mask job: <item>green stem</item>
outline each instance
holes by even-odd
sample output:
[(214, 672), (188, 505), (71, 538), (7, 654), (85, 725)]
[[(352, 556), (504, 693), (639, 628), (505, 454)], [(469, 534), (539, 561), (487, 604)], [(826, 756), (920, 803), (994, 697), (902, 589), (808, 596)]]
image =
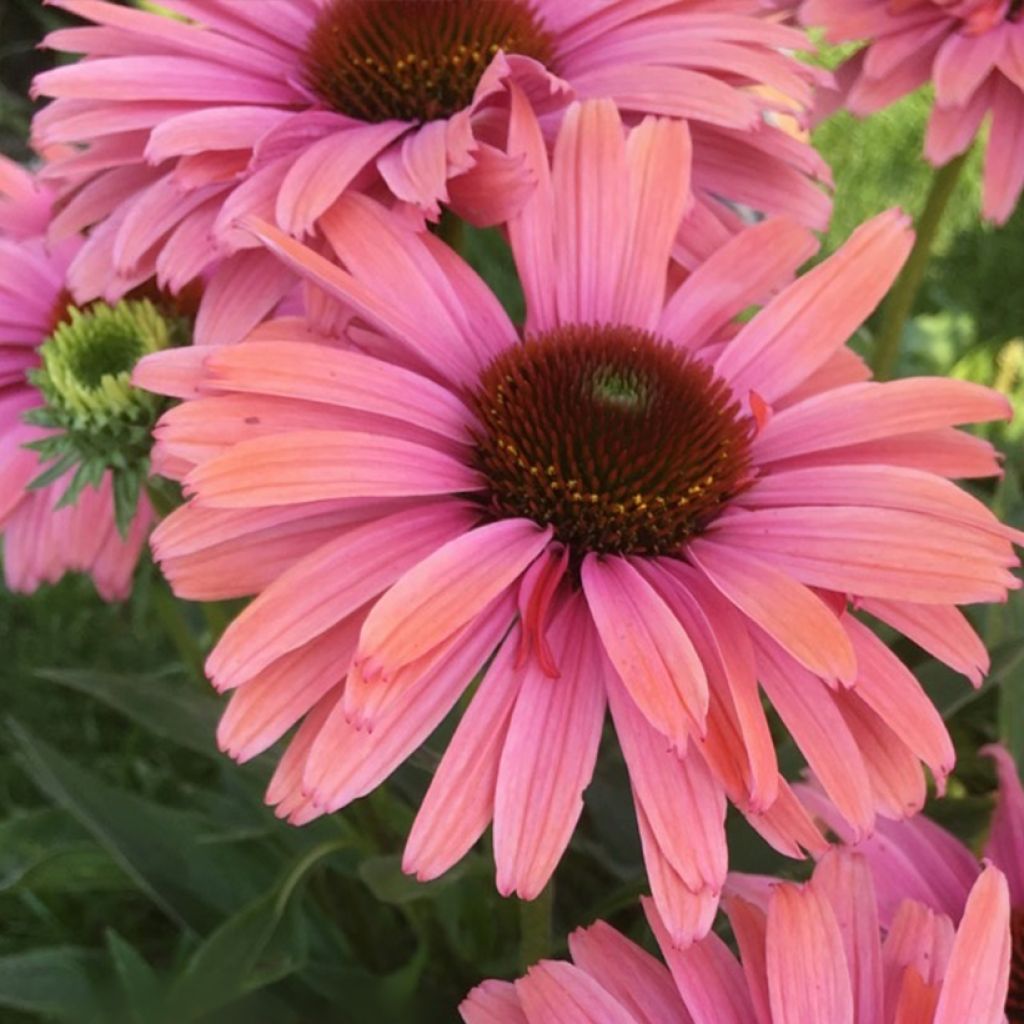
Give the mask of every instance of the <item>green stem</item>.
[(970, 154), (969, 151), (950, 161), (935, 172), (925, 207), (916, 226), (916, 241), (905, 267), (890, 293), (883, 310), (881, 323), (874, 353), (874, 374), (877, 379), (886, 380), (891, 376), (896, 365), (906, 322), (913, 309), (924, 278), (934, 244), (943, 216)]
[(534, 901), (520, 901), (519, 908), (520, 932), (520, 968), (523, 972), (538, 961), (550, 954), (552, 946), (552, 924), (554, 887), (552, 880)]
[(154, 603), (161, 622), (167, 634), (175, 645), (182, 660), (191, 673), (201, 680), (204, 676), (204, 654), (183, 613), (183, 606), (164, 586), (158, 585), (154, 592)]

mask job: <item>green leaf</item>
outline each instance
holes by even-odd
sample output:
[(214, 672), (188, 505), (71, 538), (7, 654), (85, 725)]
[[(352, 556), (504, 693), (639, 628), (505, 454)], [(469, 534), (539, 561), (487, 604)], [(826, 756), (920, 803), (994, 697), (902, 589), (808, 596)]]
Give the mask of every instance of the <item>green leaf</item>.
[(1024, 669), (1024, 637), (998, 645), (991, 652), (991, 669), (982, 686), (974, 690), (963, 676), (939, 662), (934, 661), (916, 670), (916, 674), (935, 705), (947, 721), (996, 686), (1001, 685), (1006, 679), (1017, 678)]
[(71, 946), (28, 951), (0, 958), (0, 1006), (29, 1013), (51, 1016), (79, 1024), (94, 1012), (98, 1003), (98, 991), (92, 976), (100, 959), (94, 954)]
[(209, 913), (196, 891), (196, 876), (210, 871), (214, 864), (203, 865), (197, 843), (198, 826), (184, 815), (155, 805), (105, 784), (80, 766), (72, 763), (16, 722), (9, 720), (9, 727), (23, 756), (27, 771), (39, 787), (77, 819), (144, 893), (170, 917), (183, 926), (201, 931), (209, 919)]
[(439, 879), (423, 884), (401, 870), (401, 855), (384, 855), (365, 858), (359, 865), (358, 875), (378, 900), (385, 903), (399, 905), (423, 899), (431, 899), (440, 891), (464, 878), (479, 865), (479, 861), (471, 857), (465, 857), (458, 864)]
[(499, 230), (474, 228), (468, 224), (462, 224), (463, 238), (460, 250), (464, 258), (486, 282), (499, 299), (511, 319), (516, 323), (522, 323), (525, 318), (525, 301), (510, 248)]
[(220, 708), (217, 699), (168, 676), (152, 674), (124, 675), (86, 670), (42, 669), (37, 672), (42, 678), (95, 699), (129, 718), (151, 733), (197, 753), (212, 757), (219, 757), (214, 738)]
[(153, 1024), (156, 1008), (162, 999), (160, 980), (156, 973), (138, 951), (111, 928), (106, 933), (107, 947), (125, 998), (129, 1018), (136, 1024)]
[(171, 991), (169, 1001), (176, 1015), (188, 1020), (235, 1001), (246, 993), (274, 982), (300, 968), (305, 960), (305, 944), (298, 915), (290, 912), (294, 896), (310, 869), (323, 858), (347, 846), (346, 840), (318, 845), (295, 864), (281, 883), (223, 923), (199, 946)]

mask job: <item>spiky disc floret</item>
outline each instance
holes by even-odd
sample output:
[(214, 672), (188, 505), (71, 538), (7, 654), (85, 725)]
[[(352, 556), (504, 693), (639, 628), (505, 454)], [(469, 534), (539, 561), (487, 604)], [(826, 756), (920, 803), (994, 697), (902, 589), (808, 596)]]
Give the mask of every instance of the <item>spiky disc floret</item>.
[(749, 480), (751, 421), (743, 415), (729, 388), (707, 366), (676, 347), (634, 327), (569, 326), (535, 337), (501, 355), (485, 373), (473, 402), (483, 427), (475, 438), (476, 466), (488, 479), (487, 508), (493, 517), (523, 516), (554, 527), (556, 535), (578, 558), (587, 552), (657, 555), (679, 552), (687, 538), (701, 531)]
[(148, 475), (152, 428), (164, 405), (164, 399), (132, 386), (131, 373), (141, 357), (185, 341), (185, 321), (165, 316), (149, 300), (127, 300), (113, 306), (98, 301), (83, 310), (69, 306), (59, 325), (39, 349), (40, 367), (29, 372), (29, 380), (39, 391), (45, 403), (25, 414), (26, 421), (53, 432), (29, 445), (47, 466), (29, 486), (47, 486), (68, 473), (74, 473), (59, 505), (72, 505), (85, 486), (100, 486), (104, 473), (111, 470), (118, 527), (125, 534), (135, 511), (140, 491)]
[(450, 116), (471, 104), (476, 87), (493, 57), (500, 51), (528, 56), (548, 65), (554, 44), (527, 0), (335, 0), (324, 8), (308, 40), (305, 73), (310, 86), (333, 110), (371, 123), (395, 119), (421, 123)]

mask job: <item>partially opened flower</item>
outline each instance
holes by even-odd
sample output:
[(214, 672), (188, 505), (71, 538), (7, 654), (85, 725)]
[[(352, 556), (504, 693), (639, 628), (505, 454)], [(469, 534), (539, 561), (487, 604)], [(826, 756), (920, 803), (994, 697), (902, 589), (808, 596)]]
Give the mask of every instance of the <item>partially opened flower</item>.
[[(429, 736), (479, 674), (483, 674), (429, 789), (406, 848), (405, 869), (431, 879), (460, 859), (493, 820), (499, 890), (533, 898), (546, 884), (574, 830), (595, 762), (607, 703), (629, 768), (647, 867), (660, 913), (680, 941), (705, 932), (728, 868), (723, 824), (727, 795), (786, 854), (824, 845), (779, 773), (759, 683), (855, 831), (870, 832), (877, 811), (897, 817), (920, 808), (925, 792), (922, 759), (941, 781), (954, 760), (943, 722), (911, 674), (847, 608), (849, 596), (978, 680), (986, 657), (955, 604), (1002, 599), (1016, 581), (1009, 529), (945, 478), (997, 472), (992, 447), (952, 425), (1007, 416), (1004, 397), (964, 381), (926, 379), (874, 385), (844, 344), (897, 275), (912, 240), (903, 214), (887, 212), (863, 227), (842, 250), (793, 284), (792, 273), (816, 248), (811, 234), (788, 220), (769, 220), (730, 242), (668, 296), (669, 255), (687, 193), (688, 133), (682, 121), (647, 119), (625, 138), (617, 109), (607, 100), (574, 105), (566, 115), (551, 168), (536, 118), (514, 91), (510, 152), (529, 166), (538, 188), (508, 228), (529, 311), (521, 333), (473, 271), (433, 236), (416, 233), (365, 196), (344, 196), (322, 221), (339, 266), (266, 224), (252, 226), (284, 259), (354, 311), (347, 335), (331, 344), (308, 344), (305, 324), (271, 323), (237, 347), (150, 357), (135, 378), (146, 387), (198, 396), (169, 413), (158, 427), (160, 467), (183, 478), (191, 501), (159, 527), (153, 549), (179, 595), (199, 599), (259, 594), (226, 632), (207, 663), (214, 685), (234, 694), (219, 731), (222, 747), (241, 760), (257, 755), (302, 720), (267, 794), (281, 814), (300, 824), (368, 793)], [(782, 291), (742, 328), (734, 318), (782, 286)]]
[[(972, 887), (958, 928), (949, 918), (913, 901), (904, 901), (886, 937), (881, 937), (870, 872), (858, 855), (833, 851), (820, 863), (808, 885), (774, 883), (749, 900), (735, 893), (726, 899), (726, 910), (740, 953), (739, 960), (715, 934), (684, 950), (674, 948), (655, 907), (644, 905), (668, 967), (602, 921), (568, 937), (573, 963), (542, 961), (515, 983), (487, 981), (472, 991), (459, 1009), (466, 1024), (761, 1024), (1003, 1024), (1009, 966), (1009, 908), (1005, 877), (994, 867), (985, 868)], [(747, 890), (741, 875), (735, 881), (739, 893)]]
[[(816, 73), (782, 50), (805, 45), (801, 33), (757, 18), (758, 0), (730, 3), (727, 13), (705, 0), (578, 0), (263, 0), (259, 3), (165, 0), (160, 15), (98, 0), (52, 0), (93, 24), (54, 32), (48, 43), (86, 57), (37, 77), (35, 91), (56, 99), (34, 122), (36, 143), (85, 143), (86, 149), (53, 166), (68, 202), (53, 227), (58, 234), (94, 226), (90, 239), (71, 270), (78, 293), (116, 298), (141, 274), (177, 290), (218, 254), (254, 243), (232, 227), (239, 217), (255, 212), (299, 238), (312, 230), (339, 195), (350, 189), (378, 188), (435, 219), (444, 203), (478, 223), (496, 222), (518, 203), (533, 184), (501, 149), (509, 82), (517, 82), (540, 113), (556, 118), (570, 96), (614, 98), (629, 117), (652, 113), (693, 119), (697, 235), (705, 247), (719, 244), (742, 222), (728, 202), (791, 216), (816, 229), (826, 226), (831, 202), (815, 182), (829, 171), (813, 149), (765, 122), (764, 113), (780, 103), (763, 98), (754, 87), (768, 86), (799, 114), (808, 108)], [(231, 303), (241, 281), (249, 299), (234, 318), (215, 317), (221, 341), (241, 335), (272, 308), (288, 282), (263, 250), (248, 250), (225, 262), (205, 301)], [(697, 259), (684, 243), (679, 258)], [(210, 341), (201, 322), (197, 339)]]
[(984, 177), (984, 216), (998, 223), (1005, 222), (1015, 208), (1024, 183), (1021, 122), (1024, 117), (1024, 73), (1019, 55), (1024, 51), (1024, 25), (1018, 0), (804, 0), (800, 15), (805, 24), (823, 27), (830, 43), (865, 40), (869, 43), (837, 73), (843, 85), (845, 105), (856, 115), (870, 115), (929, 82), (935, 87), (935, 102), (925, 142), (925, 156), (938, 167), (970, 148), (988, 115), (992, 115)]
[(141, 490), (148, 466), (150, 431), (162, 404), (155, 396), (130, 386), (130, 373), (138, 357), (178, 342), (183, 320), (142, 297), (125, 300), (112, 307), (100, 302), (77, 307), (67, 288), (67, 269), (83, 241), (76, 237), (51, 246), (45, 239), (54, 196), (27, 171), (0, 157), (0, 527), (4, 543), (4, 570), (8, 587), (28, 592), (73, 570), (89, 573), (105, 600), (127, 597), (133, 572), (153, 518), (148, 498)]
[[(883, 822), (876, 833), (854, 844), (856, 851), (863, 856), (873, 875), (882, 923), (888, 927), (897, 918), (901, 902), (909, 897), (958, 922), (963, 917), (972, 887), (984, 869), (970, 849), (952, 835), (922, 815), (907, 822)], [(1013, 759), (1002, 746), (992, 746), (982, 750), (996, 761), (999, 784), (998, 799), (984, 856), (1007, 876), (1012, 914), (1013, 966), (1006, 1008), (1009, 1024), (1024, 1022), (1024, 791)], [(845, 824), (816, 787), (799, 787), (805, 804), (844, 840), (853, 841)]]

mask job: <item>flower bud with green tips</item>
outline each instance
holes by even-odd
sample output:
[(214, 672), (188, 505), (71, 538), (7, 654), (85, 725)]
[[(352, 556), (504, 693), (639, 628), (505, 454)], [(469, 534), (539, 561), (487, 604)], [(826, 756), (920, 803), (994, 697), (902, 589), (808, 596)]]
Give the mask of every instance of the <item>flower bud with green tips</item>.
[(83, 309), (69, 307), (64, 319), (39, 349), (41, 365), (28, 373), (32, 384), (37, 387), (45, 403), (25, 414), (26, 421), (51, 432), (27, 446), (37, 451), (45, 468), (29, 485), (36, 489), (50, 484), (67, 474), (73, 474), (58, 507), (74, 504), (85, 486), (99, 487), (105, 472), (111, 471), (117, 527), (125, 535), (135, 513), (141, 490), (148, 478), (153, 426), (166, 404), (164, 399), (131, 385), (131, 373), (142, 356), (187, 342), (187, 320), (162, 313), (150, 300), (122, 300), (115, 307), (99, 301)]

